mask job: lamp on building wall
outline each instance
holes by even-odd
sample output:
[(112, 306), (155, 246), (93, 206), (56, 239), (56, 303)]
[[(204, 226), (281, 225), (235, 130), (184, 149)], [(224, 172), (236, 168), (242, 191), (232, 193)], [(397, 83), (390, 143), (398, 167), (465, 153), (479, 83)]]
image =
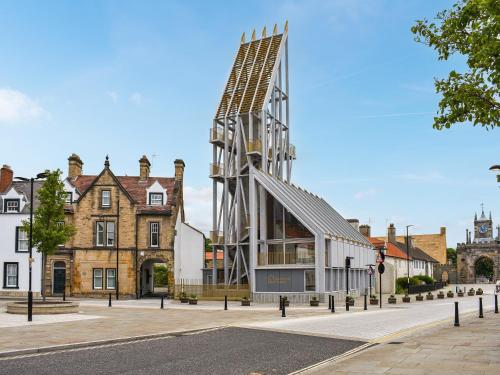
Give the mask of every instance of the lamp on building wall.
[(32, 287), (32, 265), (33, 261), (32, 252), (32, 237), (33, 219), (34, 185), (34, 181), (37, 180), (43, 179), (47, 177), (47, 173), (40, 173), (35, 177), (30, 178), (20, 177), (14, 177), (18, 180), (26, 182), (30, 182), (30, 220), (29, 243), (29, 256), (28, 260), (29, 266), (28, 296), (28, 321), (32, 321), (33, 298)]

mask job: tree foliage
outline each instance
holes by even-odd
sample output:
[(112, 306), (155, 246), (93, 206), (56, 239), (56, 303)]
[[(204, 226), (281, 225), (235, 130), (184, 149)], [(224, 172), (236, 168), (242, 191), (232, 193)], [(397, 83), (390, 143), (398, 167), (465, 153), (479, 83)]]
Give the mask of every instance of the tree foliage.
[[(66, 194), (63, 183), (60, 177), (62, 173), (60, 169), (53, 171), (46, 171), (46, 179), (38, 191), (37, 194), (39, 204), (34, 213), (33, 230), (33, 246), (40, 252), (46, 256), (51, 254), (57, 249), (59, 245), (64, 244), (74, 234), (75, 230), (73, 226), (68, 224), (64, 224), (64, 209)], [(30, 220), (23, 220), (23, 229), (29, 234)]]
[(494, 262), (490, 258), (482, 257), (476, 261), (475, 266), (475, 270), (476, 276), (484, 276), (488, 278), (491, 278), (494, 274)]
[(431, 47), (437, 51), (439, 60), (447, 60), (452, 55), (457, 54), (465, 56), (469, 70), (461, 73), (454, 70), (444, 79), (435, 79), (435, 87), (437, 92), (442, 94), (437, 115), (434, 119), (433, 127), (439, 130), (451, 127), (455, 123), (467, 122), (490, 129), (500, 126), (500, 63), (499, 59), (500, 51), (500, 0), (460, 0), (449, 10), (442, 11), (437, 14), (433, 23), (426, 20), (418, 20), (411, 30), (415, 35), (415, 40)]
[(446, 253), (447, 251), (447, 259), (448, 263), (455, 264), (456, 264), (457, 260), (457, 254), (456, 249), (452, 248), (447, 248)]

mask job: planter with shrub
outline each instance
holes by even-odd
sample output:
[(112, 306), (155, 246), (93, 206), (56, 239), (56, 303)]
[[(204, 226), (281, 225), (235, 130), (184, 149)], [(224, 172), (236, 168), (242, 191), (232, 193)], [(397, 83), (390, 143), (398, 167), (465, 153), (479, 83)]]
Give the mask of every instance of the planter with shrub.
[(189, 304), (192, 305), (197, 305), (198, 300), (196, 295), (192, 294), (189, 298)]
[(434, 295), (430, 292), (428, 292), (426, 296), (426, 300), (432, 300), (434, 299)]
[(467, 294), (469, 295), (467, 296), (474, 296), (475, 294), (475, 290), (472, 288), (470, 288), (470, 289)]
[(444, 299), (445, 296), (443, 291), (441, 291), (437, 294), (437, 298), (440, 299)]
[(480, 288), (478, 288), (476, 292), (476, 295), (483, 295), (483, 290)]
[(454, 294), (450, 289), (447, 293), (447, 297), (449, 298), (453, 298), (454, 296)]
[(388, 296), (388, 303), (391, 304), (396, 304), (397, 301), (395, 296), (391, 294), (389, 298)]
[(241, 306), (250, 306), (250, 301), (247, 297), (243, 297), (241, 300)]
[(416, 295), (416, 300), (419, 301), (423, 301), (424, 297), (425, 296), (421, 295), (421, 293), (418, 293), (417, 297)]
[(370, 298), (370, 305), (378, 305), (379, 303), (379, 301), (377, 297), (373, 295), (371, 295)]
[(184, 292), (180, 292), (182, 293), (179, 293), (178, 297), (181, 303), (188, 303), (189, 301), (189, 299), (186, 293)]
[(310, 300), (310, 306), (314, 306), (315, 307), (319, 306), (319, 301), (317, 297), (313, 296)]
[(410, 303), (411, 300), (409, 295), (408, 294), (404, 294), (406, 295), (402, 297), (402, 301), (405, 303)]
[(464, 297), (464, 292), (461, 290), (459, 290), (457, 294), (458, 297)]

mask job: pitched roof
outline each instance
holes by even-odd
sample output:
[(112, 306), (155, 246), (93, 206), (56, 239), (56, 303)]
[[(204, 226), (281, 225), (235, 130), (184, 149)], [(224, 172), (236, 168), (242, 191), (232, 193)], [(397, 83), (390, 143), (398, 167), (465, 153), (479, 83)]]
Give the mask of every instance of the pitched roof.
[[(439, 263), (437, 260), (430, 256), (424, 251), (418, 247), (414, 246), (410, 247), (410, 252), (412, 259), (421, 260), (434, 263)], [(401, 242), (397, 242), (398, 247), (402, 249), (406, 249), (406, 244)]]
[(338, 237), (372, 247), (371, 243), (360, 233), (356, 230), (331, 206), (323, 199), (300, 188), (292, 184), (287, 183), (257, 169), (253, 167), (252, 168), (255, 177), (260, 184), (284, 206), (299, 220), (306, 224), (312, 225), (319, 231), (328, 236)]
[[(150, 177), (141, 181), (140, 176), (115, 176), (120, 185), (138, 206), (138, 213), (149, 213), (154, 214), (169, 213), (176, 202), (176, 187), (175, 178), (171, 177)], [(164, 205), (158, 206), (152, 206), (147, 204), (147, 189), (155, 183), (156, 181), (167, 191), (167, 201)], [(81, 175), (76, 177), (67, 179), (78, 191), (80, 195), (84, 195), (98, 177), (98, 175)]]
[[(368, 239), (374, 246), (374, 247), (378, 249), (384, 247), (385, 244), (386, 248), (386, 252), (385, 255), (391, 257), (403, 259), (407, 259), (407, 255), (405, 251), (402, 251), (399, 247), (389, 241), (386, 245), (384, 241), (374, 237), (368, 237)], [(409, 258), (412, 259), (411, 255)]]
[[(9, 187), (3, 192), (1, 192), (5, 194), (13, 188), (17, 193), (25, 196), (26, 202), (21, 213), (28, 214), (30, 211), (30, 207), (31, 187), (29, 181), (13, 181)], [(34, 209), (36, 210), (39, 204), (37, 197), (37, 193), (44, 181), (34, 181), (33, 190), (34, 188)], [(0, 195), (0, 205), (3, 204), (2, 198)]]

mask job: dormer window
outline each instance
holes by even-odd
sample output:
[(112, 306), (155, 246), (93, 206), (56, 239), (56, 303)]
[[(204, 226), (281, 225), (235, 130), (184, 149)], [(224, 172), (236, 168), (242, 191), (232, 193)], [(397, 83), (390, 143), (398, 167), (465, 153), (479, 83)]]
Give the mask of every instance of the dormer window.
[(161, 193), (150, 193), (149, 196), (149, 204), (152, 205), (163, 205), (163, 194)]
[(109, 190), (102, 190), (101, 193), (101, 207), (106, 208), (110, 207), (111, 205), (111, 191)]
[(65, 203), (68, 204), (72, 204), (73, 198), (73, 193), (71, 192), (66, 192), (66, 198)]
[(18, 199), (5, 199), (4, 202), (4, 212), (10, 213), (19, 212), (20, 210), (20, 200)]

